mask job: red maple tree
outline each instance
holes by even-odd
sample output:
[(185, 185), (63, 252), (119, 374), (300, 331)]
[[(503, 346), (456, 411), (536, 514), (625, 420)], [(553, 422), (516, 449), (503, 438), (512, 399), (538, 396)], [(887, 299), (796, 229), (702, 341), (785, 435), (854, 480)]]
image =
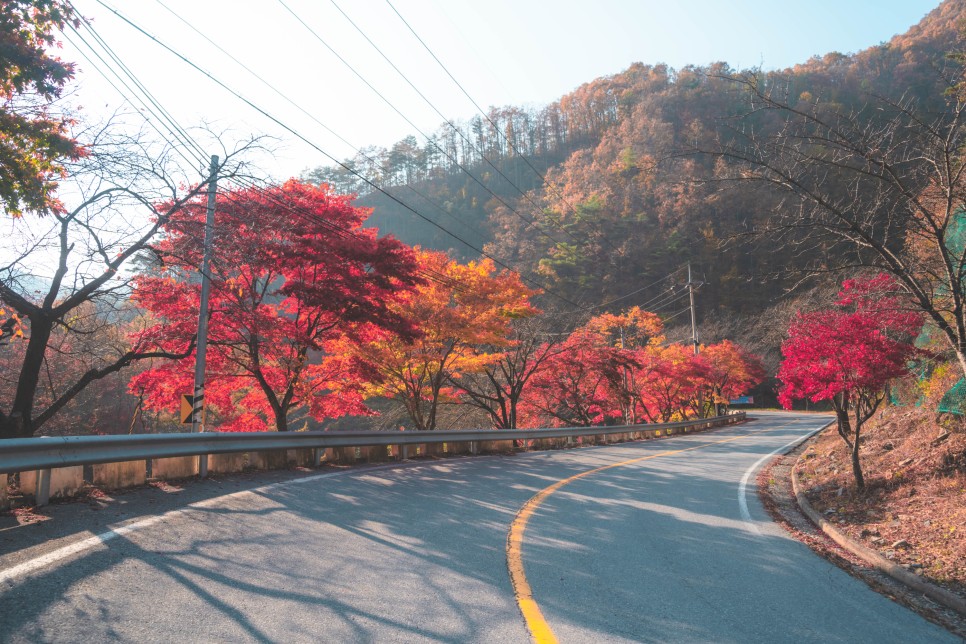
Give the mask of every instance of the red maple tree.
[(571, 334), (563, 344), (560, 351), (544, 362), (541, 369), (532, 377), (526, 396), (521, 402), (521, 411), (527, 426), (589, 426), (612, 424), (624, 416), (621, 404), (626, 369), (633, 365), (629, 355), (608, 343), (604, 337), (588, 328), (581, 328)]
[[(389, 334), (412, 340), (418, 334), (410, 321), (390, 306), (401, 295), (421, 283), (413, 251), (392, 237), (378, 238), (376, 229), (362, 227), (368, 211), (351, 206), (351, 197), (333, 194), (326, 186), (318, 187), (293, 180), (268, 188), (244, 188), (219, 194), (216, 207), (216, 231), (212, 263), (206, 408), (218, 416), (220, 431), (286, 431), (296, 410), (318, 418), (370, 413), (362, 398), (362, 383), (376, 377), (358, 361), (323, 359), (329, 345), (349, 339), (366, 342)], [(134, 300), (154, 316), (156, 323), (141, 331), (137, 340), (163, 347), (182, 343), (196, 333), (200, 288), (193, 275), (201, 260), (205, 204), (198, 198), (165, 225), (166, 237), (157, 249), (165, 264), (159, 274), (143, 275), (137, 281)], [(181, 394), (192, 390), (194, 354), (182, 360), (163, 363), (132, 378), (129, 389), (143, 393), (146, 408), (174, 410)]]
[(813, 401), (830, 401), (836, 411), (838, 433), (850, 450), (852, 467), (857, 489), (864, 489), (865, 485), (859, 457), (861, 429), (884, 399), (886, 385), (892, 380), (908, 373), (910, 359), (917, 353), (913, 341), (921, 329), (923, 318), (922, 313), (910, 311), (892, 278), (884, 274), (869, 278), (845, 281), (836, 303), (837, 308), (799, 314), (789, 330), (789, 336), (782, 346), (784, 359), (777, 374), (782, 383), (778, 398), (785, 408), (791, 408), (793, 400), (807, 398)]

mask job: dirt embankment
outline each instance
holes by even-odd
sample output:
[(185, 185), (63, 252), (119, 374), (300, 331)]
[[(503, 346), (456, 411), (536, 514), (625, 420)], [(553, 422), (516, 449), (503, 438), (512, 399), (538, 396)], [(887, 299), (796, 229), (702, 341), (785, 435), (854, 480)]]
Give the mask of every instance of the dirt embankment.
[(861, 460), (867, 484), (865, 493), (856, 493), (847, 448), (834, 429), (827, 430), (806, 449), (797, 467), (808, 498), (814, 508), (852, 538), (912, 571), (966, 598), (966, 419), (912, 408), (887, 408), (865, 426), (861, 446)]

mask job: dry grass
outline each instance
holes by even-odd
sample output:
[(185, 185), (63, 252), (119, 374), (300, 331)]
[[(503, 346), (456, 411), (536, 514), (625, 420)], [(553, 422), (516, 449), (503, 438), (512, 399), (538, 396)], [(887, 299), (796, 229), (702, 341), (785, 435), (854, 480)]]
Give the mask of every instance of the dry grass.
[(966, 420), (946, 415), (940, 416), (915, 407), (885, 409), (863, 429), (861, 460), (868, 488), (861, 495), (856, 492), (847, 448), (834, 429), (828, 430), (807, 449), (798, 466), (810, 503), (854, 539), (881, 552), (884, 556), (966, 597)]

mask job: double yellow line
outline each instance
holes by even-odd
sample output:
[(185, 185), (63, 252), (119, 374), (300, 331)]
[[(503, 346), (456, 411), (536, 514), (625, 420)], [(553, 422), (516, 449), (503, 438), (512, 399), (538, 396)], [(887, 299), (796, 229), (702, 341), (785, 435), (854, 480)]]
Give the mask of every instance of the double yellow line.
[(518, 512), (510, 527), (507, 540), (506, 551), (507, 564), (511, 583), (516, 597), (519, 608), (535, 643), (540, 644), (556, 644), (558, 640), (546, 620), (533, 596), (532, 589), (526, 578), (522, 556), (522, 547), (528, 522), (535, 512), (546, 499), (563, 487), (576, 480), (607, 470), (658, 458), (682, 453), (730, 442), (775, 429), (769, 428), (733, 437), (682, 449), (667, 451), (614, 463), (585, 471), (561, 480), (543, 489), (527, 501)]

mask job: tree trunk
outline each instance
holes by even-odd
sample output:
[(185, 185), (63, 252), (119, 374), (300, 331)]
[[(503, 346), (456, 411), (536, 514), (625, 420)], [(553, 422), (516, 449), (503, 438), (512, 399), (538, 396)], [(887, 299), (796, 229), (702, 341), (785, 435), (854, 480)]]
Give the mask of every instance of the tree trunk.
[(32, 419), (33, 409), (39, 379), (43, 366), (47, 346), (52, 330), (52, 322), (43, 317), (30, 316), (30, 335), (24, 356), (11, 412), (0, 421), (0, 438), (23, 438), (32, 436), (34, 431)]
[(280, 407), (274, 410), (276, 428), (278, 432), (284, 432), (288, 431), (287, 414), (284, 409)]
[[(851, 452), (851, 462), (857, 490), (861, 492), (865, 489), (865, 483), (862, 471), (859, 457), (860, 443), (860, 433), (865, 421), (869, 419), (881, 401), (881, 398), (877, 399), (874, 405), (866, 403), (864, 406), (862, 401), (866, 399), (860, 397), (856, 402), (855, 407), (855, 411), (853, 440)], [(867, 407), (867, 411), (863, 411), (863, 407)]]
[(843, 395), (839, 394), (831, 399), (836, 415), (838, 433), (850, 450), (853, 449), (853, 443), (850, 437), (851, 431), (851, 423), (849, 413), (848, 400)]
[(857, 490), (862, 491), (865, 489), (865, 484), (859, 457), (859, 439), (858, 432), (857, 430), (851, 453), (851, 464)]

